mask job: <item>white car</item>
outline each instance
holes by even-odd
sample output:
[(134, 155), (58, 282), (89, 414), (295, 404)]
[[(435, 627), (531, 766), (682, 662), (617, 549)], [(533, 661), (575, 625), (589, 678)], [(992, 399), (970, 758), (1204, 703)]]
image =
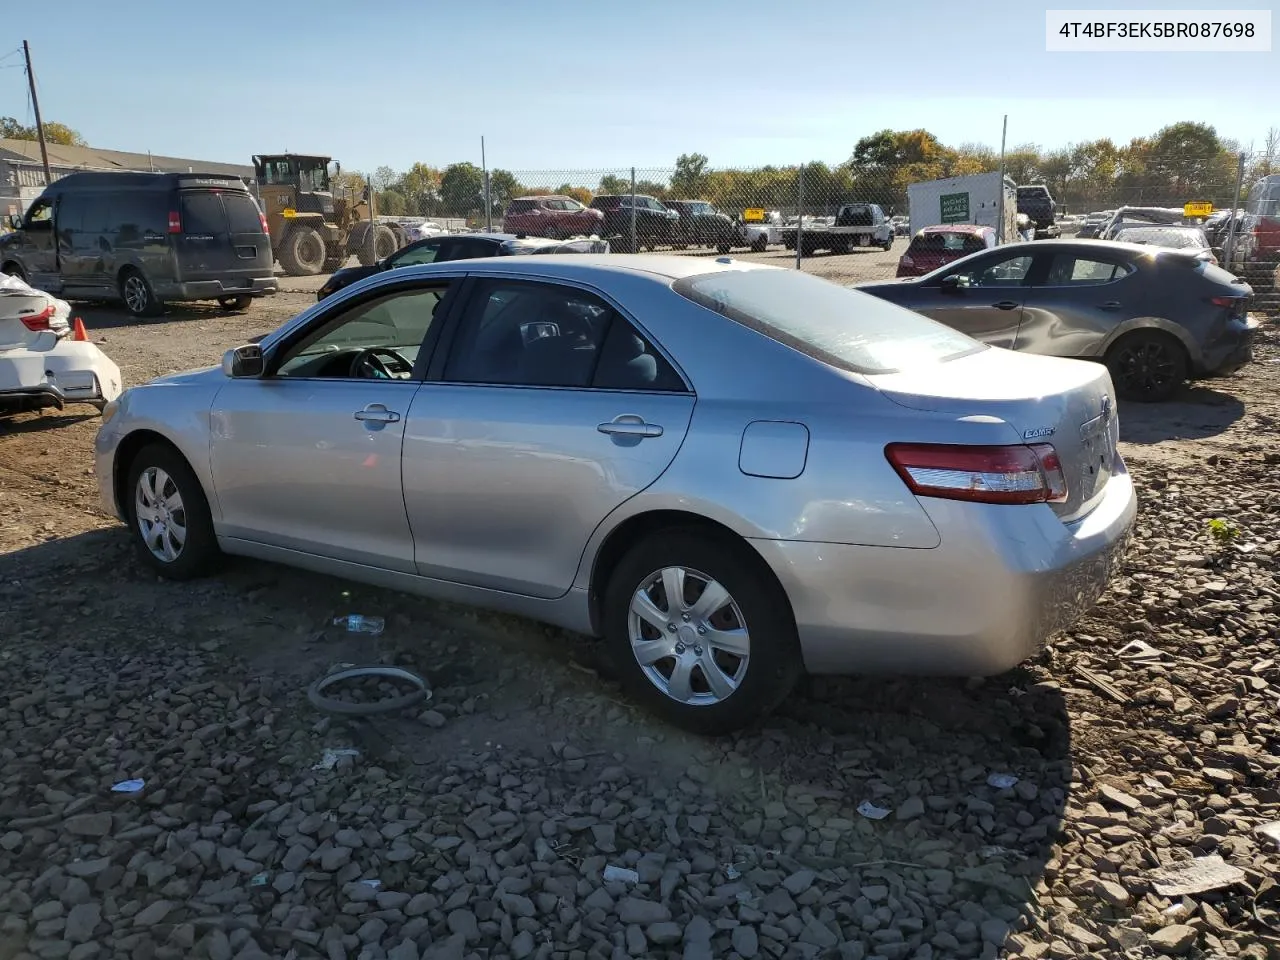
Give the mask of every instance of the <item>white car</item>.
[(101, 410), (122, 392), (122, 377), (116, 364), (82, 334), (82, 325), (73, 333), (68, 304), (28, 285), (17, 277), (3, 276), (0, 280), (0, 410), (7, 412), (51, 406), (61, 409), (68, 403), (89, 403)]
[(777, 211), (769, 211), (763, 221), (743, 222), (740, 225), (745, 245), (749, 246), (753, 251), (762, 252), (770, 245), (778, 245), (782, 243), (781, 233), (784, 223), (782, 215)]

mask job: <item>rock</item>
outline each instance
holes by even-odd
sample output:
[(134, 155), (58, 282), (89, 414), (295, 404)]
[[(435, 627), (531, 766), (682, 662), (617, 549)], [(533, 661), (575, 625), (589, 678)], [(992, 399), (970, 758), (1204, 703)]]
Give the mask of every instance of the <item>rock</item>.
[(419, 960), (419, 951), (417, 945), (414, 941), (406, 939), (390, 950), (387, 954), (387, 960)]
[(696, 914), (686, 925), (683, 932), (683, 938), (685, 942), (710, 942), (715, 932), (710, 922), (704, 917)]
[(444, 727), (447, 723), (446, 717), (441, 713), (436, 710), (425, 710), (420, 716), (421, 721), (430, 727), (438, 729)]
[(912, 820), (922, 816), (925, 812), (924, 800), (918, 796), (910, 796), (897, 808), (896, 815), (897, 819), (902, 820)]
[(1121, 885), (1111, 881), (1100, 879), (1094, 882), (1094, 893), (1105, 902), (1114, 907), (1123, 907), (1128, 905), (1130, 898), (1128, 891)]
[(158, 900), (145, 907), (134, 916), (134, 925), (148, 927), (160, 923), (172, 912), (176, 905), (168, 900)]
[(649, 942), (662, 946), (674, 944), (681, 941), (683, 933), (679, 925), (669, 921), (663, 921), (650, 924), (645, 931), (646, 936)]
[(422, 916), (432, 909), (437, 900), (434, 894), (427, 892), (414, 895), (404, 906), (402, 910), (406, 917), (412, 918)]
[(1210, 719), (1222, 719), (1233, 716), (1237, 713), (1240, 703), (1237, 697), (1229, 695), (1224, 695), (1209, 702), (1205, 707), (1206, 716)]
[(644, 957), (647, 952), (647, 941), (643, 929), (636, 925), (628, 925), (625, 931), (625, 941), (628, 954), (632, 957)]
[(1157, 952), (1168, 955), (1180, 955), (1185, 953), (1195, 944), (1198, 934), (1195, 928), (1184, 924), (1174, 924), (1163, 928), (1150, 935), (1148, 939), (1149, 945)]
[(535, 916), (536, 910), (534, 903), (526, 896), (514, 894), (502, 894), (501, 901), (504, 911), (513, 917), (524, 918), (530, 918)]
[(67, 915), (63, 934), (63, 938), (75, 944), (87, 942), (92, 938), (94, 930), (101, 919), (101, 906), (96, 901), (74, 905)]
[(536, 946), (534, 936), (529, 930), (523, 930), (511, 940), (510, 949), (513, 960), (525, 960), (534, 953)]
[(761, 910), (780, 916), (789, 916), (797, 910), (795, 902), (783, 887), (777, 887), (764, 897), (760, 904)]
[(782, 887), (793, 896), (799, 896), (811, 887), (816, 877), (815, 871), (807, 869), (802, 869), (791, 874), (782, 881)]
[(752, 960), (757, 954), (759, 950), (758, 936), (754, 927), (743, 924), (732, 929), (731, 936), (731, 947), (745, 960)]
[(470, 943), (474, 943), (480, 939), (478, 920), (471, 910), (460, 908), (449, 912), (447, 919), (447, 925), (451, 933), (463, 936)]
[(320, 869), (326, 872), (336, 872), (351, 862), (353, 852), (349, 847), (338, 846), (328, 848), (320, 855)]
[(625, 897), (617, 903), (617, 912), (622, 924), (638, 924), (644, 926), (654, 923), (670, 920), (670, 910), (663, 904), (635, 897)]
[(1098, 789), (1098, 795), (1105, 802), (1115, 807), (1119, 807), (1131, 812), (1141, 809), (1142, 803), (1131, 795), (1117, 788), (1103, 783)]
[(63, 829), (70, 834), (77, 836), (98, 838), (107, 836), (111, 832), (112, 820), (110, 813), (84, 813), (69, 817), (63, 823)]

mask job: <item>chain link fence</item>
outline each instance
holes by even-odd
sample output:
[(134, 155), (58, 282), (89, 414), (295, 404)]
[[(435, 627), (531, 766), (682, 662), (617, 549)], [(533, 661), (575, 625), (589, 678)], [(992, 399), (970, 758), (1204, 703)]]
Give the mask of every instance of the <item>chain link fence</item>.
[(1280, 164), (1271, 156), (1223, 153), (1207, 157), (1153, 155), (1096, 160), (1058, 171), (1031, 170), (1011, 162), (1002, 181), (998, 160), (857, 165), (816, 163), (743, 169), (694, 167), (483, 171), (471, 164), (451, 164), (432, 181), (417, 168), (397, 180), (384, 175), (378, 192), (380, 213), (409, 221), (431, 217), (443, 229), (490, 230), (553, 238), (593, 235), (608, 239), (614, 252), (664, 251), (694, 256), (727, 255), (801, 269), (847, 284), (917, 275), (991, 245), (1054, 237), (1115, 238), (1157, 246), (1193, 247), (1253, 285), (1258, 308), (1280, 313), (1276, 274), (1280, 253)]

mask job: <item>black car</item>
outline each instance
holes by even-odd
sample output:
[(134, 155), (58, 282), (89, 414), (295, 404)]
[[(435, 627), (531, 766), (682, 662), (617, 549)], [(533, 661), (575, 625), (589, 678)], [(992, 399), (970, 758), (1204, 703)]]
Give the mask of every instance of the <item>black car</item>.
[(1034, 185), (1022, 185), (1017, 187), (1017, 213), (1026, 215), (1035, 227), (1035, 239), (1053, 239), (1059, 237), (1062, 232), (1055, 222), (1056, 209), (1054, 201), (1047, 187), (1041, 183)]
[(1250, 361), (1256, 325), (1247, 318), (1252, 287), (1190, 251), (1099, 240), (1054, 240), (1002, 245), (953, 262), (921, 277), (898, 281), (858, 284), (857, 289), (924, 315), (990, 345), (1035, 354), (1105, 362), (1121, 399), (1160, 401), (1171, 397), (1186, 380), (1229, 374)]
[(720, 254), (729, 253), (733, 246), (745, 245), (743, 235), (738, 223), (728, 216), (720, 212), (710, 202), (699, 200), (668, 200), (663, 204), (678, 215), (677, 234), (679, 243), (697, 247), (704, 246), (715, 247)]
[(651, 248), (656, 246), (673, 245), (681, 242), (679, 234), (679, 215), (652, 196), (626, 194), (622, 195), (596, 195), (589, 206), (604, 213), (603, 236), (609, 238), (616, 252), (638, 252), (631, 248), (631, 231), (634, 214), (635, 246)]
[(388, 257), (369, 266), (356, 266), (338, 270), (331, 275), (317, 293), (317, 300), (321, 300), (367, 277), (399, 267), (446, 261), (517, 255), (569, 253), (607, 253), (611, 250), (607, 241), (586, 239), (564, 241), (507, 233), (478, 233), (429, 237), (407, 245)]
[(209, 174), (111, 173), (73, 173), (49, 184), (22, 217), (10, 217), (13, 232), (0, 238), (0, 271), (21, 277), (32, 286), (65, 299), (121, 301), (134, 316), (148, 316), (161, 312), (165, 301), (216, 300), (227, 309), (244, 309), (254, 297), (277, 293), (272, 251), (265, 218), (243, 179), (233, 175)]

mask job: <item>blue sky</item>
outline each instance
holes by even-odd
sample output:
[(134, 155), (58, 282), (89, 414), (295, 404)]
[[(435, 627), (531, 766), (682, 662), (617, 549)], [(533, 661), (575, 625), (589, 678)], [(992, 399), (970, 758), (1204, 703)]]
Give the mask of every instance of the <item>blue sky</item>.
[[(928, 128), (944, 142), (999, 144), (1002, 114), (1008, 114), (1009, 144), (1057, 145), (1104, 136), (1123, 142), (1182, 119), (1210, 122), (1225, 136), (1260, 145), (1268, 126), (1280, 126), (1280, 54), (1065, 54), (1044, 52), (1044, 5), (996, 0), (966, 6), (951, 0), (913, 0), (908, 4), (845, 0), (528, 0), (489, 0), (479, 3), (384, 0), (366, 4), (320, 0), (276, 4), (222, 0), (214, 6), (168, 0), (62, 0), (45, 13), (21, 17), (20, 28), (31, 43), (44, 117), (76, 127), (95, 146), (227, 162), (247, 162), (253, 152), (295, 151), (331, 154), (351, 170), (480, 160), (479, 140), (485, 135), (489, 166), (518, 170), (599, 170), (618, 167), (669, 167), (682, 151), (704, 152), (713, 166), (846, 159), (859, 137), (883, 128)], [(31, 120), (23, 72), (12, 56), (0, 61), (0, 114)], [(1211, 3), (1135, 2), (1116, 8), (1205, 9)], [(1102, 1), (1059, 3), (1051, 8), (1107, 7)], [(1274, 3), (1243, 0), (1230, 6), (1266, 8)]]

